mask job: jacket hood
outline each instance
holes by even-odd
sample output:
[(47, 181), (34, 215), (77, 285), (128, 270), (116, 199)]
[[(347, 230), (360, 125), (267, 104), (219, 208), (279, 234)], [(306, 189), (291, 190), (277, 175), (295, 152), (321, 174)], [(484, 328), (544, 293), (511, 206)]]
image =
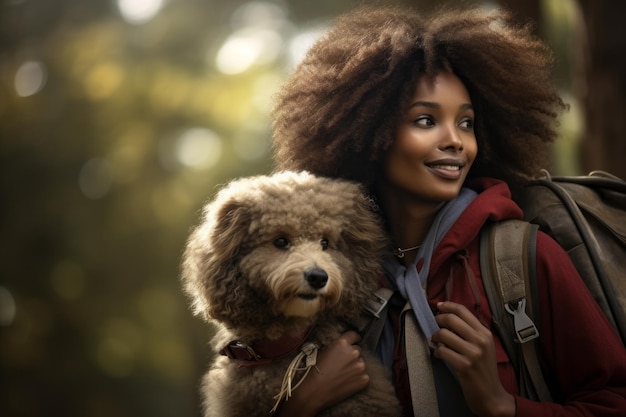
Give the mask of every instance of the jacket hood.
[(511, 198), (511, 193), (507, 184), (503, 181), (491, 178), (477, 178), (472, 180), (466, 185), (478, 193), (477, 197), (466, 209), (450, 229), (436, 248), (431, 261), (431, 271), (438, 268), (447, 258), (468, 247), (471, 242), (478, 237), (482, 227), (487, 221), (498, 221), (508, 219), (523, 219), (523, 213), (521, 209)]

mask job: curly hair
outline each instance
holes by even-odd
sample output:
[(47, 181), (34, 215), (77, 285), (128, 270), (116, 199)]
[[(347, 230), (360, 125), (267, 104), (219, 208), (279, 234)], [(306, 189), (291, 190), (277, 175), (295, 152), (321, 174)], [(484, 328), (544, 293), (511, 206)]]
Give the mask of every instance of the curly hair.
[(316, 42), (279, 92), (272, 112), (275, 161), (279, 169), (304, 169), (320, 175), (345, 178), (371, 185), (379, 172), (380, 160), (395, 138), (396, 129), (420, 77), (433, 77), (442, 70), (452, 71), (465, 84), (476, 113), (475, 130), (480, 153), (467, 177), (488, 176), (504, 179), (513, 188), (538, 172), (548, 160), (550, 142), (557, 138), (558, 114), (567, 107), (560, 97), (552, 79), (553, 53), (544, 42), (533, 34), (531, 24), (516, 24), (509, 12), (502, 10), (487, 11), (479, 8), (441, 11), (431, 16), (422, 16), (408, 10), (362, 8), (339, 18), (335, 26)]

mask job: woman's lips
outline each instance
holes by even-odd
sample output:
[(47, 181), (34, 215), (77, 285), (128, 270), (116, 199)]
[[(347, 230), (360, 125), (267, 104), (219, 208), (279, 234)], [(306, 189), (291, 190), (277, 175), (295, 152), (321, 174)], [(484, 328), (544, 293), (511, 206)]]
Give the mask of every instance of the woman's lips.
[(463, 171), (462, 169), (465, 165), (464, 161), (449, 160), (451, 161), (438, 161), (431, 163), (426, 164), (432, 172), (436, 175), (448, 179), (459, 179), (461, 176)]

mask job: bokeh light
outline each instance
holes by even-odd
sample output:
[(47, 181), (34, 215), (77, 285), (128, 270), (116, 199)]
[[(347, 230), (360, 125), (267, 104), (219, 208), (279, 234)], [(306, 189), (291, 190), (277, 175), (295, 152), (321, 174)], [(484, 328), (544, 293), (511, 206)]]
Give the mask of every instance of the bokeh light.
[(225, 74), (237, 74), (246, 71), (254, 65), (268, 64), (277, 58), (281, 50), (282, 44), (282, 39), (279, 33), (273, 30), (267, 29), (247, 28), (236, 32), (229, 36), (217, 54), (216, 63), (218, 69)]
[(164, 0), (117, 0), (118, 7), (121, 15), (128, 22), (134, 24), (142, 24), (154, 18), (159, 12), (163, 6)]
[(254, 66), (268, 64), (274, 62), (282, 52), (284, 41), (284, 34), (290, 26), (287, 17), (287, 12), (284, 7), (277, 3), (255, 1), (242, 4), (232, 13), (230, 21), (233, 30), (219, 50), (216, 57), (216, 68), (224, 74), (238, 74), (246, 71)]
[(47, 75), (46, 68), (43, 63), (36, 61), (26, 61), (16, 71), (14, 84), (17, 95), (21, 97), (26, 97), (31, 96), (41, 91), (45, 84)]
[(288, 23), (288, 13), (284, 4), (274, 2), (252, 1), (243, 4), (234, 11), (231, 16), (230, 22), (233, 29), (237, 29), (245, 27), (263, 27), (278, 30)]
[(327, 30), (327, 26), (321, 26), (308, 29), (301, 32), (294, 36), (290, 41), (288, 47), (288, 58), (287, 63), (289, 67), (295, 67), (304, 57), (307, 51), (322, 34)]
[(108, 98), (121, 86), (124, 76), (124, 71), (118, 64), (111, 62), (101, 62), (96, 65), (87, 72), (84, 82), (87, 95), (93, 100), (97, 101)]
[(222, 155), (222, 142), (218, 135), (209, 129), (203, 128), (191, 128), (182, 133), (177, 141), (175, 154), (181, 164), (187, 167), (199, 170), (205, 170), (214, 167), (219, 161)]

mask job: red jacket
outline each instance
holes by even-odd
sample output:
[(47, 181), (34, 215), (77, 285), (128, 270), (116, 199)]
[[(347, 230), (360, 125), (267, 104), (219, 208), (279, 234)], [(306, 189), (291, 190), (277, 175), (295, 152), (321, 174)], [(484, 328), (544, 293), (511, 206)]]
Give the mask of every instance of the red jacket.
[[(544, 373), (552, 391), (555, 403), (537, 403), (518, 396), (518, 385), (514, 370), (492, 325), (491, 314), (482, 283), (479, 264), (479, 232), (485, 222), (522, 217), (521, 209), (510, 199), (510, 191), (505, 183), (491, 179), (481, 179), (470, 184), (480, 194), (461, 215), (437, 247), (432, 257), (428, 282), (428, 300), (435, 313), (436, 303), (447, 299), (462, 304), (475, 313), (494, 335), (500, 378), (504, 388), (516, 397), (517, 417), (582, 416), (626, 416), (626, 350), (588, 291), (564, 250), (551, 238), (540, 232), (537, 238), (537, 276), (541, 322), (540, 349), (539, 353)], [(395, 348), (394, 371), (399, 397), (407, 410), (411, 410), (408, 377), (405, 371), (403, 343)], [(469, 282), (466, 266), (472, 269), (480, 296), (478, 304)]]

